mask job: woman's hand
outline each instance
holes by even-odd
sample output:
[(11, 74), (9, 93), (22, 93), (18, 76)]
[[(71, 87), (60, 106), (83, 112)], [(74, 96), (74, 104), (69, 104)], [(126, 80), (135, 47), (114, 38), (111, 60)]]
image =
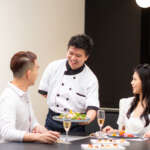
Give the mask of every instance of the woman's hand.
[(149, 131), (145, 133), (144, 136), (146, 138), (150, 138), (150, 131)]
[(110, 133), (115, 132), (113, 131), (117, 131), (110, 126), (105, 126), (107, 127), (103, 128), (103, 132)]

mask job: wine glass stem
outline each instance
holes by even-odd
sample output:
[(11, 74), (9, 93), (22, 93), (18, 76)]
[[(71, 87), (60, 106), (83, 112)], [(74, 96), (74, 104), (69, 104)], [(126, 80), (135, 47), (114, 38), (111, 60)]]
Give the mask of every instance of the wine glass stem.
[(66, 131), (66, 142), (68, 142), (68, 131)]
[(99, 134), (99, 138), (101, 134), (101, 126), (99, 126), (100, 131)]

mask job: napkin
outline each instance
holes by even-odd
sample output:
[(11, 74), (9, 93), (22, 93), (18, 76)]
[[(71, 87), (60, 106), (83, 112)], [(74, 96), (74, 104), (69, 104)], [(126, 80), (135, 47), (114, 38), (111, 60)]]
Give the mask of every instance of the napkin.
[[(68, 142), (76, 141), (79, 140), (88, 138), (90, 136), (75, 136), (69, 135), (68, 138)], [(57, 143), (64, 143), (65, 145), (65, 141), (66, 135), (61, 135), (59, 139), (58, 138)]]

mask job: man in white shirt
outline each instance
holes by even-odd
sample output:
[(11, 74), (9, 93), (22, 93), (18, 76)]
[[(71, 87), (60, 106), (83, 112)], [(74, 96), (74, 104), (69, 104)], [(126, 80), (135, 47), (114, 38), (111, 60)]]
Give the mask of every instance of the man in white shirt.
[(74, 111), (72, 112), (86, 113), (86, 116), (90, 119), (89, 122), (80, 123), (72, 124), (70, 131), (73, 132), (84, 132), (84, 126), (90, 123), (94, 120), (96, 115), (96, 111), (99, 107), (98, 90), (98, 81), (96, 77), (90, 68), (85, 64), (91, 52), (93, 45), (93, 40), (88, 36), (83, 34), (81, 35), (72, 36), (68, 44), (67, 59), (58, 60), (53, 62), (48, 65), (43, 74), (39, 87), (39, 93), (47, 98), (47, 103), (49, 107), (49, 111), (47, 117), (45, 125), (47, 129), (56, 130), (54, 131), (64, 132), (64, 130), (61, 122), (56, 121), (52, 119), (54, 115), (58, 115), (61, 113), (65, 113), (70, 110)]
[(29, 51), (21, 51), (17, 53), (12, 57), (10, 64), (11, 71), (13, 72), (13, 79), (12, 81), (8, 83), (8, 87), (4, 90), (0, 97), (0, 140), (3, 141), (16, 141), (25, 142), (27, 141), (32, 142), (51, 143), (56, 142), (56, 141), (59, 137), (59, 132), (49, 131), (38, 123), (34, 115), (28, 93), (27, 91), (30, 86), (33, 85), (36, 79), (38, 72), (39, 66), (37, 60), (37, 56), (33, 53)]

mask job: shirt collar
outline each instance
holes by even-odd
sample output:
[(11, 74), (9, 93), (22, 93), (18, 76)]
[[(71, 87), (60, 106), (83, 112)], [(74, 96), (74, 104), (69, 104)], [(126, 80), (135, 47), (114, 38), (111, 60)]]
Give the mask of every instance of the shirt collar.
[(8, 86), (16, 92), (14, 93), (16, 93), (21, 97), (27, 96), (28, 95), (27, 92), (25, 92), (20, 89), (16, 86), (10, 82), (8, 82)]
[(69, 64), (67, 60), (66, 65), (67, 71), (64, 72), (65, 75), (74, 75), (79, 73), (82, 72), (85, 66), (85, 64), (82, 64), (84, 65), (79, 68), (75, 70), (72, 70), (72, 69)]

